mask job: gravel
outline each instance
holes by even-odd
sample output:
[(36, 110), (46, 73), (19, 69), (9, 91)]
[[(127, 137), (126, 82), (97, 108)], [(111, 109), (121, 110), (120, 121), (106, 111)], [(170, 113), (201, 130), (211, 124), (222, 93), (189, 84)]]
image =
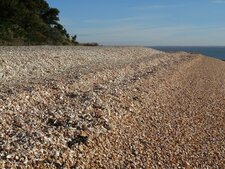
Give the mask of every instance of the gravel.
[(0, 168), (97, 168), (203, 168), (225, 168), (225, 73), (225, 62), (199, 55), (182, 52), (176, 53), (165, 53), (153, 49), (137, 47), (69, 47), (42, 46), (38, 47), (0, 47), (0, 114)]

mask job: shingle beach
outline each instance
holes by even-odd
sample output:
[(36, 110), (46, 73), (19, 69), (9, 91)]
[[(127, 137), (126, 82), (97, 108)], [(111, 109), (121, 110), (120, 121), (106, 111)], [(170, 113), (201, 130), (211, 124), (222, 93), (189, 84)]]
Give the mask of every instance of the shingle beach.
[(170, 168), (201, 169), (210, 168), (221, 169), (225, 168), (225, 62), (201, 55), (182, 52), (172, 53), (166, 53), (145, 47), (71, 47), (53, 46), (15, 47), (0, 47), (0, 168), (62, 168), (95, 169), (99, 168), (110, 169), (130, 169)]

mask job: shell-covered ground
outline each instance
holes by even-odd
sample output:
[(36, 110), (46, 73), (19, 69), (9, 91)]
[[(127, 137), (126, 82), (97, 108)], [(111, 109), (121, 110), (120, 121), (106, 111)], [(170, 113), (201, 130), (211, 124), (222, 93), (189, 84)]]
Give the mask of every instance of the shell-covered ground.
[(38, 46), (34, 47), (0, 47), (0, 168), (103, 168), (108, 169), (147, 168), (225, 168), (225, 62), (195, 54), (191, 54), (183, 52), (175, 53), (165, 53), (153, 49), (138, 47), (65, 47)]

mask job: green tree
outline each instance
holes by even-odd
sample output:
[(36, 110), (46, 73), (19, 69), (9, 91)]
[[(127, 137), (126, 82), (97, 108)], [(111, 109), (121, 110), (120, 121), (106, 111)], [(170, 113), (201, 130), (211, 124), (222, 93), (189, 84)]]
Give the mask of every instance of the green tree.
[(70, 37), (66, 30), (62, 25), (58, 23), (59, 21), (59, 10), (55, 8), (51, 8), (45, 0), (0, 0), (0, 43), (7, 44), (14, 44), (14, 42), (20, 42), (26, 44), (64, 44), (73, 43), (70, 41)]
[(72, 42), (74, 43), (78, 42), (76, 41), (77, 39), (77, 35), (73, 35), (75, 36), (72, 36)]

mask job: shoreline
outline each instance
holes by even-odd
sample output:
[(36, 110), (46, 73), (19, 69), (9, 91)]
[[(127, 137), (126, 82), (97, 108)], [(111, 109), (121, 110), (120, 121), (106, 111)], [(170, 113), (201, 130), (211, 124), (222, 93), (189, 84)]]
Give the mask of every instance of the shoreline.
[(223, 46), (156, 46), (152, 48), (160, 50), (167, 52), (185, 51), (191, 53), (195, 54), (199, 54), (214, 58), (221, 60), (225, 59), (225, 47)]

